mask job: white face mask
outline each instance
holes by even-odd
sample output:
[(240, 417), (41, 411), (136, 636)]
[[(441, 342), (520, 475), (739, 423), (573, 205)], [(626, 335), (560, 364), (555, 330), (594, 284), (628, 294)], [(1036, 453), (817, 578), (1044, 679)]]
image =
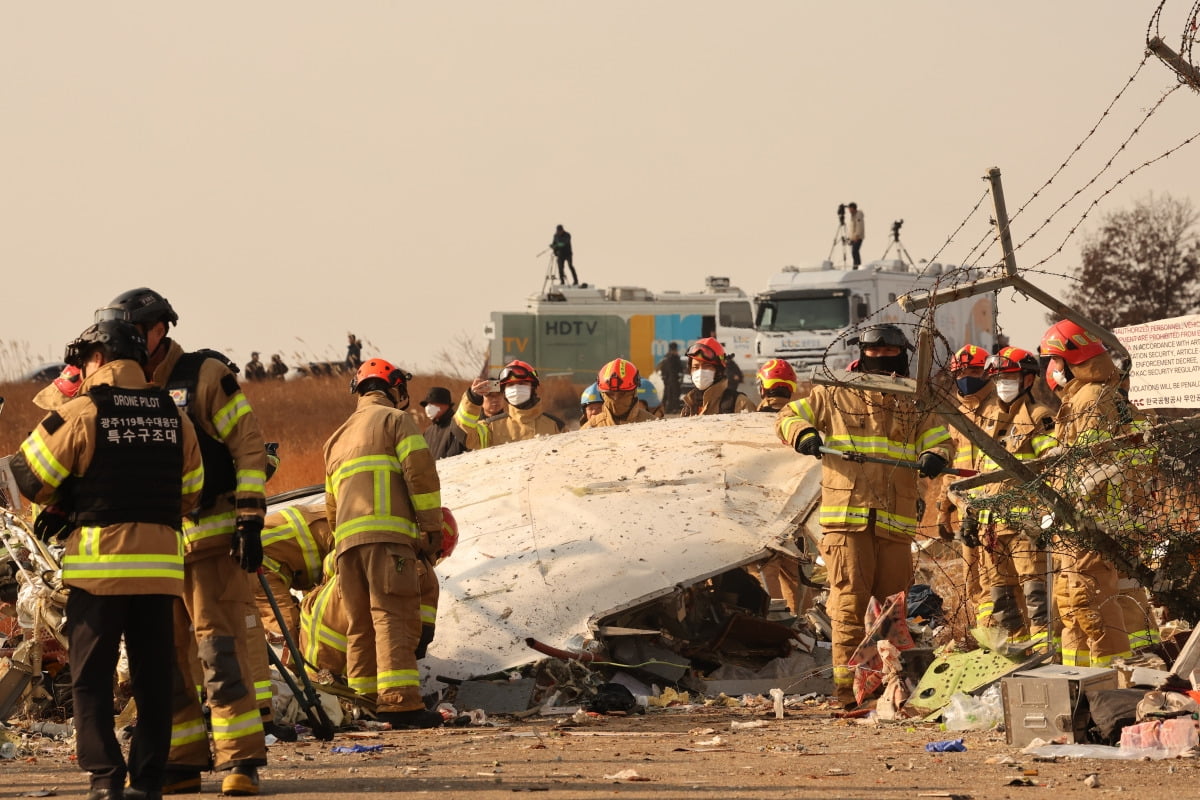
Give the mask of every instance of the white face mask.
[(1009, 379), (996, 379), (995, 384), (997, 396), (1001, 402), (1010, 403), (1021, 393), (1021, 379), (1017, 378)]
[(431, 403), (425, 405), (425, 412), (428, 418), (431, 420), (435, 419), (440, 414), (441, 414), (445, 407)]
[(520, 406), (529, 400), (532, 395), (532, 385), (527, 383), (514, 383), (505, 387), (504, 392), (505, 398), (511, 405)]
[(1071, 379), (1062, 371), (1052, 371), (1051, 376), (1059, 387), (1063, 387)]
[(715, 370), (710, 369), (700, 368), (692, 371), (691, 375), (694, 386), (702, 391), (712, 386), (715, 381)]

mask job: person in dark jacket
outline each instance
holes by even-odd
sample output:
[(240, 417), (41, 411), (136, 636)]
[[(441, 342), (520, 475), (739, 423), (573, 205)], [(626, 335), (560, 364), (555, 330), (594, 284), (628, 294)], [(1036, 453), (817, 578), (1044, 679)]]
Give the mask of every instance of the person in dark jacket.
[(662, 378), (664, 386), (662, 397), (662, 409), (667, 414), (674, 415), (678, 413), (681, 407), (682, 379), (685, 365), (679, 354), (677, 342), (673, 341), (669, 343), (667, 355), (659, 362), (657, 369)]
[(420, 403), (431, 423), (424, 432), (428, 447), (435, 460), (467, 452), (465, 432), (453, 421), (454, 413), (454, 403), (450, 392), (446, 387), (435, 386), (430, 389), (425, 398)]
[(570, 269), (572, 277), (572, 285), (576, 287), (579, 283), (573, 261), (573, 252), (571, 234), (560, 224), (556, 228), (551, 245), (552, 252), (557, 262), (560, 285), (566, 285), (564, 265)]

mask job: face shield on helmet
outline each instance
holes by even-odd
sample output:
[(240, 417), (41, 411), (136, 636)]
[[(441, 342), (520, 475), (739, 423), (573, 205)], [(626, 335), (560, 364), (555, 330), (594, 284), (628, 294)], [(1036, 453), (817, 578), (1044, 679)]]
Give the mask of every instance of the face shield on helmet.
[(994, 382), (998, 399), (1005, 403), (1011, 403), (1028, 389), (1025, 384), (1025, 376), (1036, 376), (1040, 370), (1037, 358), (1031, 352), (1015, 347), (1005, 347), (987, 359), (984, 369), (986, 377)]

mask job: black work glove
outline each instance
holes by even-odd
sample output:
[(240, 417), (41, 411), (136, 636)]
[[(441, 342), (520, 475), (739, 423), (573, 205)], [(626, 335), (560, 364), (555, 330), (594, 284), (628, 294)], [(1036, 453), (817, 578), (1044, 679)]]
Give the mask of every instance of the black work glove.
[(976, 512), (968, 510), (963, 520), (961, 528), (961, 532), (963, 543), (970, 547), (977, 547), (981, 545), (981, 541), (979, 537), (980, 526)]
[(442, 547), (443, 533), (440, 528), (433, 531), (422, 531), (421, 536), (421, 551), (428, 563), (432, 564), (438, 559)]
[(824, 444), (819, 432), (815, 429), (808, 429), (799, 436), (795, 444), (795, 449), (798, 453), (815, 457), (820, 459), (822, 455), (820, 448)]
[(920, 455), (917, 461), (917, 471), (921, 476), (929, 478), (935, 477), (941, 474), (948, 464), (947, 460), (932, 452), (927, 452)]
[(428, 645), (433, 641), (435, 634), (435, 626), (429, 624), (423, 623), (421, 627), (421, 634), (415, 654), (416, 659), (420, 660), (426, 656)]
[(263, 518), (256, 516), (245, 516), (237, 518), (230, 554), (238, 562), (241, 569), (249, 573), (254, 573), (261, 567), (263, 560), (263, 552), (261, 540), (261, 533), (263, 526)]
[(58, 507), (49, 506), (42, 509), (34, 520), (33, 530), (38, 539), (50, 545), (56, 540), (67, 535), (71, 529), (70, 517)]

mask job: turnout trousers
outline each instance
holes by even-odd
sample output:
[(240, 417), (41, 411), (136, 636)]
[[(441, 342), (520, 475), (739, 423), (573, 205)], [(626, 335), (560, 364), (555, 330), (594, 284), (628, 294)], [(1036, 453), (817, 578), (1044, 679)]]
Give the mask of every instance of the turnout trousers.
[(350, 687), (364, 696), (377, 698), (377, 710), (385, 712), (424, 709), (420, 694), (416, 652), (421, 636), (421, 589), (415, 550), (408, 544), (386, 542), (357, 545), (341, 553), (337, 560), (338, 584), (344, 601), (347, 624), (347, 676)]
[(910, 539), (891, 539), (876, 535), (874, 511), (871, 511), (868, 529), (861, 531), (825, 531), (819, 548), (827, 570), (829, 590), (827, 608), (832, 624), (832, 655), (835, 686), (839, 699), (852, 698), (854, 673), (847, 663), (865, 636), (865, 615), (871, 596), (880, 599), (908, 589), (911, 583), (913, 571)]
[[(127, 775), (131, 786), (151, 793), (161, 790), (170, 745), (171, 723), (172, 670), (163, 668), (172, 660), (172, 610), (177, 598), (169, 595), (95, 595), (77, 587), (71, 587), (66, 605), (66, 631), (68, 635), (78, 767), (91, 773), (91, 789), (123, 790)], [(114, 732), (113, 685), (122, 634), (125, 638), (137, 716), (127, 764)]]
[[(183, 601), (176, 604), (175, 625), (177, 668), (185, 679), (173, 700), (170, 767), (177, 770), (227, 770), (237, 766), (262, 766), (266, 764), (266, 745), (255, 687), (255, 669), (262, 670), (266, 660), (265, 642), (250, 586), (251, 575), (246, 574), (228, 554), (218, 550), (186, 562)], [(211, 716), (214, 759), (210, 749), (198, 692), (190, 679), (198, 657)]]
[(1018, 645), (1044, 647), (1047, 639), (1048, 608), (1046, 552), (1038, 548), (1030, 538), (1020, 532), (998, 529), (995, 534), (986, 536), (980, 555), (984, 568), (980, 573), (984, 588), (991, 601), (991, 614), (986, 623), (1006, 630), (1011, 642)]
[(1126, 631), (1121, 602), (1117, 599), (1119, 578), (1117, 570), (1094, 551), (1062, 553), (1059, 557), (1060, 568), (1054, 582), (1054, 597), (1062, 625), (1062, 664), (1069, 666), (1108, 666), (1113, 658), (1131, 656), (1130, 640)]

